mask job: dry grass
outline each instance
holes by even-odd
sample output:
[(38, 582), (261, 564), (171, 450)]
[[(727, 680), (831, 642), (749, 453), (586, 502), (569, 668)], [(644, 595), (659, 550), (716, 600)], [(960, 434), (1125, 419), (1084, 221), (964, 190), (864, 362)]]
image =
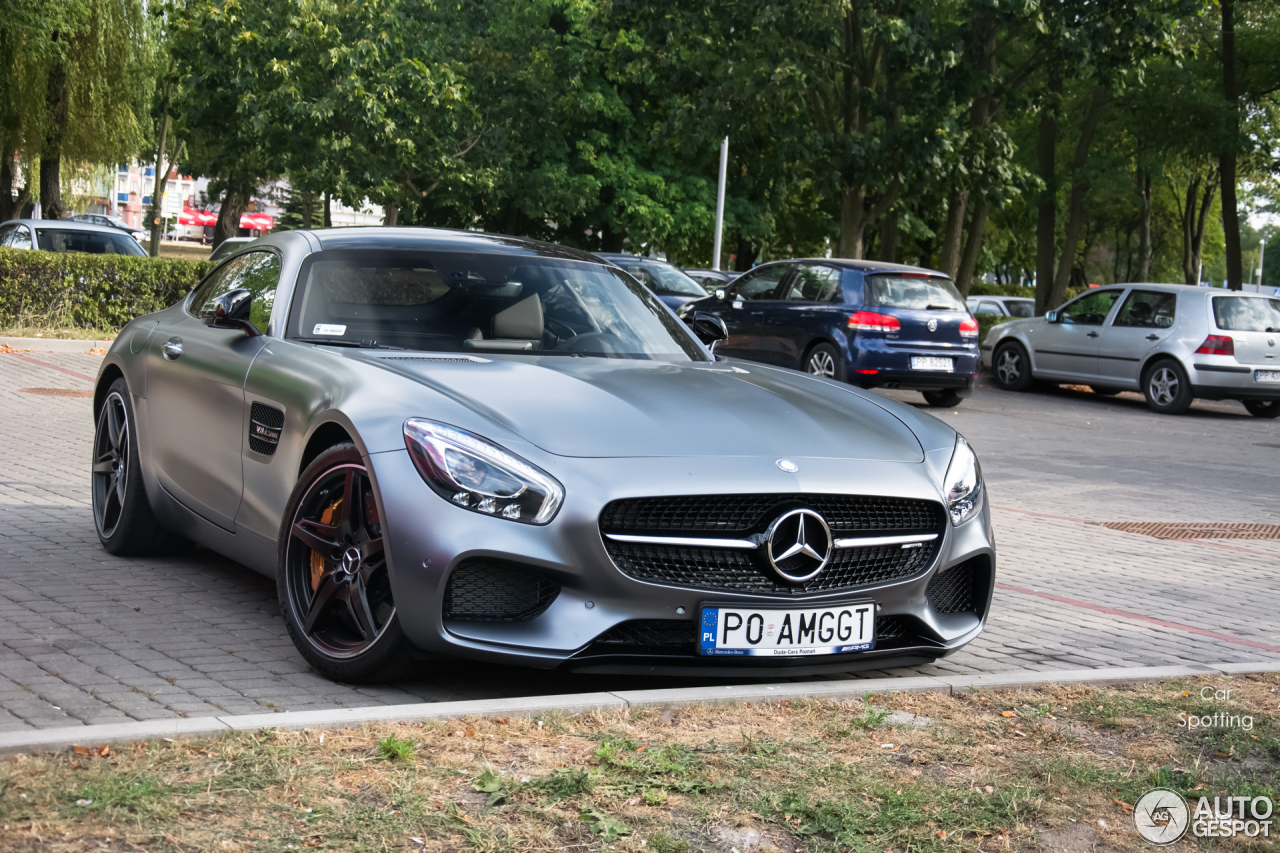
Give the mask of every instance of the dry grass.
[[(1171, 681), (1128, 691), (1079, 687), (962, 695), (894, 694), (848, 703), (812, 701), (762, 705), (728, 705), (523, 719), (478, 719), (333, 731), (265, 731), (197, 741), (152, 742), (99, 753), (21, 757), (0, 764), (0, 851), (258, 851), (315, 848), (349, 851), (556, 850), (653, 851), (987, 850), (1144, 850), (1125, 808), (1156, 783), (1190, 792), (1279, 795), (1280, 735), (1276, 721), (1280, 675)], [(1253, 731), (1180, 729), (1178, 712), (1253, 714)], [(882, 712), (893, 708), (931, 719), (928, 725), (894, 727)], [(1197, 691), (1207, 684), (1233, 690), (1228, 702), (1201, 702)]]

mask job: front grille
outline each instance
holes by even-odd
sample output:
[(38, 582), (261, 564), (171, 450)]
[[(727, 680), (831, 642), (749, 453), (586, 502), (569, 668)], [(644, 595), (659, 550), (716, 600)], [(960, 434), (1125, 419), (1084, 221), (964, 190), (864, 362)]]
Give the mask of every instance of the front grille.
[[(700, 589), (786, 596), (847, 590), (911, 577), (926, 571), (938, 554), (945, 517), (940, 503), (913, 499), (834, 495), (775, 494), (771, 495), (712, 495), (630, 499), (610, 502), (601, 513), (600, 526), (608, 554), (623, 573), (641, 581)], [(938, 533), (940, 537), (920, 547), (889, 546), (835, 549), (822, 573), (809, 581), (794, 583), (783, 580), (768, 567), (761, 550), (682, 546), (651, 543), (620, 542), (608, 538), (607, 534), (741, 538), (764, 531), (783, 511), (800, 506), (812, 508), (823, 516), (837, 539), (853, 534), (888, 535)]]
[(445, 619), (476, 622), (521, 622), (530, 620), (542, 614), (558, 595), (560, 588), (556, 582), (536, 573), (519, 567), (486, 560), (469, 560), (461, 564), (450, 576), (445, 593), (443, 614)]
[(281, 410), (259, 402), (254, 402), (251, 407), (249, 434), (249, 446), (252, 451), (265, 455), (273, 455), (277, 447), (284, 422), (284, 414)]
[(595, 643), (604, 646), (655, 647), (674, 647), (687, 648), (692, 651), (696, 632), (694, 622), (687, 620), (664, 620), (648, 619), (622, 622), (596, 638)]
[(600, 527), (604, 532), (619, 533), (721, 532), (726, 533), (747, 532), (765, 526), (777, 513), (778, 508), (787, 504), (799, 504), (810, 507), (822, 515), (833, 532), (867, 531), (905, 533), (938, 531), (942, 517), (941, 505), (931, 501), (895, 498), (813, 494), (748, 494), (744, 495), (711, 495), (628, 499), (609, 502), (600, 515)]
[(929, 583), (926, 594), (931, 605), (939, 614), (952, 614), (976, 611), (976, 576), (978, 568), (975, 560), (971, 560), (937, 574)]

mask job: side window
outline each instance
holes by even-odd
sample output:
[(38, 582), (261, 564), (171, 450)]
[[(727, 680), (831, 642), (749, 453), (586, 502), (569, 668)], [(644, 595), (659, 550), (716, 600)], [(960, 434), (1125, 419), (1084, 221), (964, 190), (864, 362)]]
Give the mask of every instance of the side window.
[(841, 288), (841, 272), (831, 267), (814, 265), (801, 265), (788, 286), (786, 296), (788, 300), (818, 303), (843, 302), (843, 294)]
[(1003, 315), (1004, 313), (997, 303), (989, 301), (981, 301), (978, 306), (975, 312), (977, 314)]
[(1120, 291), (1109, 290), (1096, 292), (1085, 295), (1070, 303), (1059, 311), (1061, 322), (1066, 324), (1089, 325), (1102, 325), (1115, 302), (1120, 295)]
[(1172, 328), (1176, 314), (1176, 295), (1172, 293), (1133, 290), (1121, 306), (1112, 325), (1117, 327)]
[(27, 249), (31, 248), (30, 240), (25, 226), (15, 223), (0, 227), (0, 247)]
[(281, 266), (279, 258), (271, 252), (252, 252), (238, 256), (224, 264), (199, 286), (191, 300), (191, 311), (195, 316), (203, 318), (212, 314), (214, 310), (213, 300), (232, 290), (243, 288), (253, 293), (250, 320), (261, 332), (266, 330), (270, 317), (278, 284)]
[(776, 264), (762, 267), (754, 271), (747, 273), (732, 286), (732, 295), (734, 299), (753, 300), (773, 299), (779, 283), (785, 276), (789, 268), (788, 264)]

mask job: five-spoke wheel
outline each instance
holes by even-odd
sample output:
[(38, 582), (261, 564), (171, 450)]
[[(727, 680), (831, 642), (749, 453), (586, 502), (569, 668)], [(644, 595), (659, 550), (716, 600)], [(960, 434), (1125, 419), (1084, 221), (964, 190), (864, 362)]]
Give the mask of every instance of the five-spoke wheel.
[(93, 448), (92, 473), (92, 506), (98, 533), (105, 540), (109, 540), (117, 530), (123, 515), (129, 471), (129, 417), (121, 392), (113, 390), (106, 398), (99, 413)]
[(378, 676), (403, 645), (396, 614), (384, 545), (382, 524), (369, 473), (356, 449), (349, 444), (325, 452), (304, 474), (291, 500), (281, 537), (280, 591), (289, 630), (299, 650), (317, 670), (338, 680), (354, 681)]

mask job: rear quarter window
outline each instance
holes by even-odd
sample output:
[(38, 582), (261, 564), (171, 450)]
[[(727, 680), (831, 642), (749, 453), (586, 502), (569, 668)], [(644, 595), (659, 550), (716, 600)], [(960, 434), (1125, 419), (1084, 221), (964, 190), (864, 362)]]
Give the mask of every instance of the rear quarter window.
[(1212, 304), (1215, 322), (1219, 329), (1227, 331), (1256, 332), (1280, 331), (1280, 300), (1261, 297), (1233, 297), (1213, 297)]

